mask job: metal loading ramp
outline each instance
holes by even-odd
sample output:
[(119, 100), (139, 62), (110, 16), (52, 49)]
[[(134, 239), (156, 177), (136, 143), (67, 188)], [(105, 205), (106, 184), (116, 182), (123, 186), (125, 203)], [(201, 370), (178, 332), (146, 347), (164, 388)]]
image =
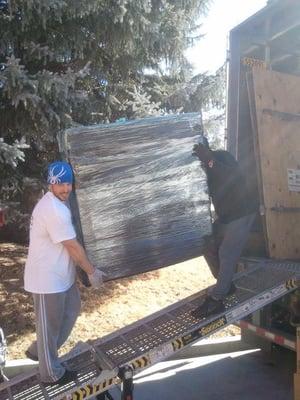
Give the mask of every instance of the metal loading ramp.
[(227, 325), (235, 322), (279, 298), (295, 289), (300, 275), (300, 263), (257, 259), (244, 260), (245, 271), (236, 274), (234, 282), (238, 290), (226, 299), (226, 308), (224, 312), (199, 321), (189, 314), (195, 307), (199, 305), (205, 295), (205, 290), (193, 295), (156, 313), (103, 338), (81, 344), (62, 360), (67, 368), (78, 370), (77, 380), (62, 386), (52, 385), (41, 384), (37, 368), (29, 373), (19, 375), (11, 380), (0, 385), (0, 400), (29, 400), (48, 399), (65, 400), (88, 399), (106, 391), (112, 386), (119, 382), (124, 368), (129, 368), (136, 372), (148, 367), (170, 356), (184, 347), (221, 329)]

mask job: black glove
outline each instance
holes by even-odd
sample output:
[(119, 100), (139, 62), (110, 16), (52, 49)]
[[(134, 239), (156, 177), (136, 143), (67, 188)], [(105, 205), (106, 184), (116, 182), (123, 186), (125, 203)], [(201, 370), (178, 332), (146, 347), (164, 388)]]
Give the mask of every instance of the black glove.
[(202, 144), (195, 144), (193, 148), (193, 155), (198, 157), (200, 161), (206, 164), (211, 160), (213, 159), (212, 151)]

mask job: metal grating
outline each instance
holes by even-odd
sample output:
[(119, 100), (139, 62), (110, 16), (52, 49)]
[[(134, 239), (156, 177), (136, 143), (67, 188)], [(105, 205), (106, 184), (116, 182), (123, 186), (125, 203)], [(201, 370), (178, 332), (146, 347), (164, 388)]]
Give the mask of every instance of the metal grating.
[[(123, 336), (113, 340), (117, 342), (117, 347), (113, 345), (113, 349), (106, 343), (100, 345), (100, 349), (115, 363), (122, 364), (129, 361), (125, 359), (132, 348), (131, 355), (135, 358), (163, 343), (160, 337), (164, 337), (166, 341), (179, 336), (191, 330), (199, 324), (199, 320), (197, 320), (190, 315), (191, 310), (200, 304), (205, 293), (202, 292), (202, 295), (168, 311), (165, 315), (159, 316), (146, 324), (152, 328), (150, 331), (146, 325), (136, 326)], [(282, 269), (281, 264), (274, 267), (269, 263), (267, 267), (261, 267), (254, 264), (253, 268), (249, 268), (246, 273), (241, 274), (236, 280), (237, 290), (235, 294), (228, 297), (225, 301), (225, 305), (226, 311), (240, 304), (267, 289), (271, 288), (279, 282), (283, 282), (295, 276), (295, 274), (288, 269)], [(153, 331), (159, 333), (159, 336), (154, 335)], [(110, 349), (108, 354), (107, 350), (108, 346)], [(127, 353), (123, 349), (128, 349)]]
[(177, 319), (178, 323), (181, 323), (183, 327), (191, 326), (195, 325), (195, 318), (191, 317), (190, 313), (194, 307), (193, 305), (194, 301), (184, 304), (177, 308), (170, 311), (170, 315), (174, 318), (174, 317)]
[(77, 377), (77, 381), (80, 383), (83, 383), (95, 378), (99, 375), (100, 370), (94, 367), (90, 366), (89, 366), (80, 371), (80, 372)]
[(297, 274), (300, 274), (300, 267), (299, 263), (287, 262), (280, 262), (276, 263), (273, 263), (273, 267), (276, 268), (283, 269), (287, 271), (293, 272)]
[(112, 340), (103, 344), (96, 346), (96, 349), (100, 349), (108, 358), (112, 363), (114, 365), (123, 364), (129, 359), (134, 359), (141, 354), (129, 344), (125, 342), (123, 337), (117, 337)]
[[(52, 399), (61, 394), (72, 389), (74, 389), (78, 386), (76, 382), (70, 382), (62, 386), (56, 385), (51, 385), (45, 386), (45, 389), (49, 398)], [(31, 398), (29, 399), (31, 400)]]
[(71, 370), (82, 371), (83, 369), (92, 365), (94, 365), (94, 360), (92, 352), (88, 350), (71, 358), (63, 363), (67, 368)]
[(149, 323), (149, 324), (154, 331), (159, 332), (157, 333), (161, 335), (167, 340), (168, 340), (174, 337), (174, 334), (176, 336), (181, 334), (183, 330), (183, 324), (178, 321), (166, 314), (167, 315), (161, 316), (160, 316)]
[(283, 271), (288, 271), (293, 272), (297, 274), (300, 274), (300, 263), (291, 261), (281, 260), (264, 259), (254, 258), (242, 258), (241, 261), (242, 265), (244, 263), (253, 270), (256, 268), (257, 269), (264, 268), (268, 268), (277, 269)]
[(171, 311), (171, 315), (174, 316), (181, 324), (181, 332), (179, 333), (185, 333), (189, 330), (194, 328), (195, 326), (199, 324), (199, 320), (197, 320), (193, 317), (190, 315), (191, 311), (196, 307), (192, 306), (192, 308), (190, 303), (185, 306), (180, 307), (180, 309)]
[(11, 392), (14, 400), (37, 400), (42, 399), (44, 398), (44, 394), (41, 387), (39, 383), (33, 384), (29, 387), (30, 383), (26, 382), (25, 388), (23, 382), (19, 382), (21, 383), (11, 388)]
[(39, 400), (44, 399), (44, 395), (42, 390), (40, 386), (38, 385), (36, 385), (32, 387), (31, 388), (24, 391), (23, 390), (20, 392), (13, 395), (13, 399), (16, 400)]
[(234, 295), (229, 298), (226, 298), (225, 301), (225, 307), (228, 308), (234, 307), (236, 305), (252, 298), (255, 293), (251, 290), (246, 290), (242, 288), (237, 288), (237, 290)]
[(243, 276), (236, 281), (238, 286), (242, 288), (246, 288), (254, 293), (258, 294), (263, 291), (276, 285), (278, 282), (290, 279), (296, 275), (292, 272), (272, 267), (267, 267), (265, 268), (260, 268), (253, 272), (249, 272), (248, 274)]
[(240, 294), (241, 293), (237, 290), (236, 294), (234, 294), (230, 296), (227, 297), (224, 301), (225, 308), (226, 310), (235, 306), (239, 303), (241, 299)]
[(124, 335), (124, 339), (134, 348), (138, 351), (138, 353), (142, 354), (146, 352), (155, 347), (156, 347), (165, 342), (156, 332), (151, 330), (147, 325), (141, 325), (135, 330)]
[(37, 376), (33, 376), (33, 377), (24, 383), (23, 381), (11, 387), (11, 393), (13, 397), (14, 400), (37, 400), (42, 399), (44, 398), (44, 394), (39, 382), (37, 378)]

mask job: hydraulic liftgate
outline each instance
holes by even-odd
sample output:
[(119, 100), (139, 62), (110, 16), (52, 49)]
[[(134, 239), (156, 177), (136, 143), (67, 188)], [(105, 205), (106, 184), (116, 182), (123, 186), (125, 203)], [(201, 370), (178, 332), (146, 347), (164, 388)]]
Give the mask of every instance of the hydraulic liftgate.
[[(204, 290), (101, 339), (85, 343), (77, 350), (73, 351), (63, 359), (65, 366), (78, 371), (77, 380), (62, 386), (45, 385), (40, 382), (37, 368), (29, 373), (17, 376), (11, 380), (0, 385), (0, 400), (36, 400), (40, 399), (71, 400), (87, 399), (98, 395), (98, 399), (111, 398), (107, 391), (112, 386), (121, 382), (125, 383), (122, 399), (131, 399), (132, 373), (152, 365), (168, 357), (188, 345), (211, 334), (227, 325), (237, 321), (288, 293), (297, 287), (297, 281), (300, 276), (300, 263), (253, 259), (247, 261), (245, 271), (238, 273), (234, 281), (237, 288), (235, 294), (227, 298), (225, 312), (202, 320), (195, 319), (190, 315), (190, 311), (200, 304), (205, 294)], [(124, 394), (128, 390), (128, 395)]]

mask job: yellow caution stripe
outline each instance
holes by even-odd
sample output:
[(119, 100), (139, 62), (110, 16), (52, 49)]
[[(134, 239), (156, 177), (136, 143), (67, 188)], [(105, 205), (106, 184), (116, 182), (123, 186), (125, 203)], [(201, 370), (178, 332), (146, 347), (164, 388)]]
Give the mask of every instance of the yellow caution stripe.
[(138, 369), (143, 368), (150, 364), (150, 360), (148, 356), (144, 356), (137, 359), (130, 363), (130, 365), (133, 369), (134, 370)]
[(173, 350), (176, 351), (182, 348), (183, 346), (184, 348), (184, 343), (182, 338), (179, 338), (177, 339), (172, 342)]
[(106, 388), (108, 388), (115, 383), (116, 378), (110, 378), (105, 380), (98, 384), (94, 385), (89, 384), (85, 386), (78, 389), (72, 393), (72, 400), (82, 400), (92, 395), (95, 395), (101, 392), (105, 391)]
[(293, 289), (298, 287), (298, 283), (296, 279), (290, 279), (286, 281), (285, 284), (285, 285), (287, 289)]

